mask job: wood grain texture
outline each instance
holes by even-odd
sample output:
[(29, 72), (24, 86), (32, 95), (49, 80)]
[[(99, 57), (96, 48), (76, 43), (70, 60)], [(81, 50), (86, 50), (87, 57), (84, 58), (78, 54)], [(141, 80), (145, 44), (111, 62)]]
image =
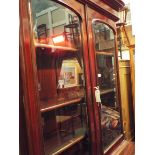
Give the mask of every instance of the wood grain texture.
[[(104, 23), (111, 27), (114, 33), (115, 36), (116, 32), (116, 29), (115, 22), (107, 17), (94, 10), (91, 8), (87, 7), (87, 11), (86, 9), (87, 15), (87, 20), (88, 26), (87, 24), (87, 29), (89, 32), (89, 36), (88, 34), (89, 40), (89, 53), (90, 51), (89, 59), (91, 68), (95, 68), (92, 70), (91, 71), (91, 76), (92, 88), (92, 92), (94, 92), (94, 86), (95, 88), (97, 84), (97, 80), (95, 75), (97, 75), (96, 71), (96, 67), (95, 52), (94, 41), (94, 37), (92, 27), (92, 22), (95, 21), (103, 22)], [(96, 136), (97, 150), (98, 150), (97, 154), (99, 154), (101, 153), (103, 148), (102, 149), (101, 132), (101, 128), (100, 117), (99, 115), (100, 111), (98, 105), (95, 100), (95, 96), (93, 99), (94, 105), (95, 120), (96, 132)], [(116, 71), (118, 67), (116, 61), (115, 64), (115, 69)], [(119, 97), (117, 97), (118, 102), (119, 104)], [(119, 89), (119, 86), (117, 86), (117, 89)]]
[(119, 63), (119, 68), (120, 84), (121, 95), (122, 109), (123, 126), (123, 128), (126, 139), (130, 139), (133, 138), (134, 130), (134, 119), (132, 98), (132, 92), (131, 81), (130, 68), (130, 64), (129, 60), (120, 60)]
[(103, 0), (76, 0), (78, 1), (89, 6), (90, 7), (96, 10), (105, 16), (106, 16), (110, 19), (111, 19), (116, 22), (117, 21), (119, 20), (118, 16), (117, 11), (121, 10), (124, 6), (124, 3), (123, 2), (119, 0), (111, 1), (110, 2), (106, 0), (105, 1)]
[(135, 144), (133, 142), (129, 142), (127, 146), (124, 148), (120, 154), (121, 155), (134, 155), (135, 153)]
[(41, 51), (41, 49), (36, 51), (37, 64), (38, 80), (40, 81), (38, 81), (40, 85), (40, 92), (39, 90), (40, 99), (48, 99), (54, 97), (58, 96), (57, 95), (57, 88), (56, 71), (56, 66), (55, 62), (56, 62), (55, 58), (47, 54), (44, 54), (44, 51)]
[(133, 104), (134, 118), (135, 116), (135, 59), (134, 61), (135, 57), (135, 46), (133, 45), (134, 46), (129, 46), (130, 56), (130, 63), (131, 69), (130, 67), (131, 74), (131, 78), (132, 88), (132, 92)]
[(118, 147), (118, 148), (114, 150), (111, 154), (112, 155), (135, 155), (135, 143), (131, 141), (128, 141), (124, 140)]
[(65, 106), (72, 105), (70, 104), (75, 104), (79, 103), (82, 99), (83, 98), (76, 98), (74, 99), (60, 99), (62, 100), (56, 99), (51, 99), (44, 101), (40, 101), (41, 109), (40, 111), (43, 113), (44, 112), (52, 111), (52, 110), (64, 107)]
[(19, 140), (20, 154), (23, 155), (29, 155), (28, 141), (26, 124), (25, 113), (24, 109), (23, 96), (23, 90), (22, 85), (21, 72), (19, 72)]
[(20, 54), (19, 52), (20, 60), (21, 73), (22, 83), (24, 104), (25, 116), (26, 124), (28, 139), (29, 155), (43, 155), (43, 144), (41, 122), (40, 112), (40, 108), (38, 102), (37, 83), (36, 85), (37, 80), (35, 80), (37, 77), (37, 72), (36, 72), (34, 63), (35, 59), (33, 53), (34, 55), (34, 47), (32, 43), (33, 41), (30, 26), (30, 16), (28, 6), (28, 1), (26, 0), (20, 0), (19, 2), (20, 16)]
[(104, 3), (108, 5), (112, 8), (117, 11), (121, 10), (125, 5), (125, 3), (123, 1), (119, 0), (102, 0)]

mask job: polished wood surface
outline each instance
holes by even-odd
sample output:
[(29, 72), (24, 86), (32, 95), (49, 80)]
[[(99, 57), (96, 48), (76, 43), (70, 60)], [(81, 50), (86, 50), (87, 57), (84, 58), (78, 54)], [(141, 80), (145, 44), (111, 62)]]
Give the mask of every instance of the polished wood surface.
[(106, 89), (104, 90), (100, 90), (100, 93), (101, 95), (109, 93), (114, 92), (114, 89)]
[(119, 0), (101, 0), (115, 10), (118, 11), (122, 9), (124, 9), (122, 8), (126, 5), (125, 4), (123, 1)]
[(20, 54), (19, 52), (20, 60), (21, 74), (22, 82), (23, 94), (24, 104), (25, 116), (27, 132), (28, 137), (28, 141), (29, 155), (43, 155), (44, 152), (43, 147), (43, 142), (41, 122), (40, 109), (39, 105), (37, 103), (38, 99), (37, 82), (37, 72), (33, 70), (35, 67), (34, 63), (35, 59), (34, 54), (34, 47), (32, 44), (33, 42), (32, 35), (30, 27), (30, 19), (28, 5), (28, 1), (26, 0), (21, 0), (19, 1), (20, 13)]
[(57, 96), (57, 86), (55, 66), (55, 58), (52, 57), (46, 54), (43, 54), (44, 51), (46, 52), (46, 50), (41, 51), (37, 50), (39, 51), (36, 51), (37, 67), (38, 76), (38, 80), (40, 87), (39, 93), (40, 99), (45, 99), (52, 98)]
[(21, 72), (19, 72), (19, 84), (20, 82), (19, 89), (19, 130), (20, 128), (19, 133), (19, 144), (20, 154), (23, 155), (29, 155), (28, 140), (27, 130), (26, 125), (25, 113), (23, 99), (23, 90), (22, 85)]
[(83, 98), (76, 98), (74, 99), (67, 99), (69, 100), (65, 99), (59, 99), (61, 100), (57, 99), (50, 99), (45, 101), (45, 100), (40, 101), (41, 109), (40, 111), (43, 112), (45, 112), (53, 110), (59, 108), (61, 108), (68, 105), (75, 104), (79, 103), (82, 99)]
[(119, 20), (117, 12), (108, 5), (102, 1), (100, 0), (77, 0), (79, 1), (84, 4), (85, 4), (89, 7), (93, 9), (98, 11), (99, 12), (103, 15), (108, 17), (110, 19), (116, 22), (117, 21)]
[(133, 142), (129, 142), (129, 143), (122, 151), (119, 155), (135, 155), (135, 144)]
[[(87, 7), (87, 11), (86, 9), (87, 15), (87, 24), (88, 22), (87, 28), (89, 32), (89, 50), (90, 54), (89, 58), (91, 67), (94, 68), (92, 67), (96, 66), (95, 56), (95, 52), (96, 52), (94, 48), (94, 37), (92, 29), (92, 22), (95, 21), (99, 21), (104, 23), (108, 25), (113, 29), (114, 35), (116, 34), (116, 29), (115, 22), (105, 16), (104, 16), (98, 12), (97, 12), (91, 8)], [(96, 102), (94, 95), (93, 94), (94, 107), (95, 119), (96, 133), (97, 150), (98, 150), (97, 154), (101, 154), (103, 148), (102, 147), (101, 134), (101, 130), (100, 115), (99, 117), (100, 111), (98, 107), (98, 104)], [(94, 86), (95, 88), (97, 84), (97, 80), (95, 75), (97, 75), (96, 70), (96, 69), (92, 70), (91, 69), (91, 74), (92, 88), (92, 92), (94, 92)], [(119, 96), (118, 97), (119, 91), (119, 85), (118, 81), (116, 81), (117, 102), (120, 103)], [(115, 62), (115, 69), (117, 73), (118, 64), (115, 58), (114, 64)], [(114, 146), (113, 144), (113, 148), (118, 145), (116, 141)], [(117, 75), (116, 80), (118, 80), (119, 80)], [(116, 37), (115, 38), (116, 40)], [(117, 54), (116, 55), (117, 57)]]
[[(97, 81), (96, 77), (97, 73), (96, 74), (96, 69), (92, 69), (91, 72), (91, 81), (93, 96), (93, 102), (94, 110), (95, 120), (96, 134), (95, 132), (96, 136), (96, 140), (97, 154), (100, 154), (102, 152), (101, 143), (101, 126), (99, 113), (100, 113), (99, 109), (96, 102), (95, 95), (94, 87), (98, 86), (97, 85)], [(87, 18), (87, 29), (89, 36), (88, 34), (89, 38), (89, 56), (90, 64), (91, 68), (94, 68), (96, 66), (95, 61), (95, 56), (94, 45), (93, 38), (92, 23), (92, 19), (95, 18), (99, 18), (100, 17), (101, 19), (104, 18), (103, 16), (92, 9), (88, 7), (86, 8)], [(99, 17), (98, 16), (99, 14)]]
[[(80, 136), (78, 137), (73, 139), (66, 144), (61, 148), (54, 152), (53, 155), (58, 155), (62, 153), (63, 154), (67, 149), (72, 147), (74, 145), (80, 142), (84, 139), (84, 136)], [(80, 150), (79, 149), (79, 151), (80, 151)]]
[(101, 52), (96, 52), (96, 54), (100, 55), (104, 55), (102, 54), (110, 56), (114, 56), (114, 53), (110, 51), (111, 52), (107, 53), (104, 51), (99, 51)]
[(100, 2), (97, 4), (99, 5), (103, 8), (105, 9), (105, 7), (108, 11), (108, 8), (112, 8), (117, 11), (121, 10), (121, 8), (122, 10), (125, 5), (125, 3), (121, 0), (76, 0), (79, 1), (84, 4), (88, 4), (89, 1), (93, 2), (92, 3), (96, 2)]
[(63, 50), (63, 52), (66, 51), (75, 52), (73, 51), (77, 51), (79, 50), (71, 47), (69, 47), (57, 46), (45, 44), (37, 43), (35, 43), (35, 47), (38, 48), (36, 47), (45, 48), (54, 49), (55, 51), (55, 52), (59, 50)]
[(112, 155), (112, 152), (116, 150), (122, 142), (124, 139), (123, 134), (122, 134), (116, 139), (117, 140), (113, 142), (103, 153), (103, 154), (108, 155)]
[(111, 155), (135, 155), (135, 142), (129, 141), (124, 140), (118, 147), (118, 148), (111, 153)]
[(129, 46), (130, 58), (130, 64), (131, 68), (130, 66), (131, 76), (132, 90), (132, 94), (133, 104), (134, 118), (135, 116), (135, 46), (133, 45), (131, 46)]

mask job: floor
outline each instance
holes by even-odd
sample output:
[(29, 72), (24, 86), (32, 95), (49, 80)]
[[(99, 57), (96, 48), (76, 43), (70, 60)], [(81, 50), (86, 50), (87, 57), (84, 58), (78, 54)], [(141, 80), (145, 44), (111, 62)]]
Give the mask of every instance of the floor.
[(131, 142), (124, 140), (120, 145), (111, 155), (135, 155), (135, 143), (130, 141)]

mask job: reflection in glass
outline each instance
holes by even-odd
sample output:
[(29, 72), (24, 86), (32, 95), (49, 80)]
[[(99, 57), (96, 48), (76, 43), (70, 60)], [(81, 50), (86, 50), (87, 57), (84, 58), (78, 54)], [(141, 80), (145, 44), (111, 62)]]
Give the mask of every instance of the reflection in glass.
[(98, 22), (94, 22), (93, 25), (94, 32), (95, 42), (95, 47), (97, 51), (109, 51), (114, 52), (115, 48), (114, 41), (114, 37), (112, 29), (106, 25), (102, 23)]
[(83, 154), (88, 151), (86, 146), (80, 147), (81, 144), (86, 139), (87, 131), (86, 107), (85, 94), (85, 85), (83, 67), (83, 61), (81, 44), (80, 23), (79, 18), (76, 14), (65, 7), (53, 1), (47, 0), (32, 0), (33, 31), (34, 36), (34, 40), (36, 52), (36, 62), (38, 78), (38, 85), (40, 109), (42, 120), (42, 124), (44, 140), (44, 145), (45, 155), (54, 154), (62, 154), (69, 148), (75, 144), (79, 144), (80, 149), (78, 154)]
[(77, 48), (79, 44), (78, 44), (80, 40), (80, 34), (79, 19), (76, 14), (65, 7), (56, 3), (52, 1), (46, 0), (47, 1), (32, 0), (32, 7), (33, 11), (32, 13), (33, 17), (34, 29), (34, 35), (35, 41), (36, 43), (40, 43), (57, 46), (64, 46)]
[(115, 65), (114, 60), (115, 62), (115, 46), (114, 35), (112, 29), (108, 26), (103, 23), (97, 21), (93, 23), (93, 27), (95, 40), (96, 58), (97, 78), (97, 84), (100, 88), (101, 106), (100, 114), (101, 118), (101, 125), (102, 139), (103, 149), (104, 151), (110, 147), (114, 142), (121, 134), (120, 112), (120, 106), (118, 102), (117, 103), (116, 86), (116, 82)]
[(96, 55), (97, 63), (98, 79), (98, 85), (101, 87), (99, 88), (103, 90), (105, 89), (109, 89), (114, 88), (115, 77), (114, 70), (114, 57), (112, 56), (102, 55), (98, 55), (98, 54)]
[(55, 153), (67, 145), (72, 141), (72, 142), (76, 141), (78, 142), (84, 138), (84, 133), (86, 132), (85, 111), (85, 104), (81, 102), (77, 103), (70, 105), (59, 108), (51, 110), (52, 111), (42, 113), (42, 121), (43, 127), (44, 133), (43, 131), (44, 136), (45, 154), (49, 155), (47, 154)]

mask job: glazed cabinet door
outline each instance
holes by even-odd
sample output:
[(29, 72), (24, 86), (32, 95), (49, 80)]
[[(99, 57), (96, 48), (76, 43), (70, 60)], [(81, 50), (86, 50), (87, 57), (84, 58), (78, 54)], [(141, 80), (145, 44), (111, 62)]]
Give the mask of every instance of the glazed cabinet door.
[[(95, 136), (94, 132), (95, 128), (94, 124), (94, 120), (91, 103), (91, 97), (89, 65), (87, 60), (88, 54), (87, 39), (85, 21), (84, 6), (76, 1), (70, 1), (66, 0), (62, 1), (46, 0), (32, 0), (28, 1), (24, 0), (21, 3), (21, 14), (23, 15), (21, 23), (21, 28), (23, 35), (21, 37), (24, 49), (22, 50), (23, 54), (21, 56), (23, 60), (22, 62), (23, 66), (29, 70), (31, 69), (31, 72), (23, 73), (23, 77), (26, 82), (33, 84), (33, 88), (31, 87), (25, 89), (29, 94), (29, 99), (31, 102), (25, 102), (26, 106), (29, 105), (26, 111), (27, 122), (29, 130), (34, 129), (34, 133), (33, 137), (28, 137), (34, 142), (32, 147), (31, 145), (32, 152), (38, 152), (32, 155), (56, 155), (60, 154), (67, 155), (79, 154), (77, 155), (91, 154), (95, 154)], [(24, 2), (26, 2), (28, 14), (23, 14)], [(35, 119), (35, 122), (31, 121), (28, 117)], [(26, 34), (25, 33), (29, 34), (29, 37), (25, 38)], [(37, 134), (35, 129), (39, 130)], [(33, 97), (37, 97), (34, 100)]]
[(87, 7), (86, 11), (87, 17), (87, 26), (89, 45), (89, 50), (90, 68), (95, 68), (91, 72), (92, 91), (94, 99), (93, 103), (95, 116), (96, 133), (97, 149), (97, 154), (103, 154), (108, 153), (111, 149), (122, 136), (122, 131), (121, 116), (120, 112), (121, 106), (119, 100), (118, 78), (117, 74), (118, 69), (117, 62), (116, 41), (115, 28), (115, 23), (102, 14), (88, 7)]

